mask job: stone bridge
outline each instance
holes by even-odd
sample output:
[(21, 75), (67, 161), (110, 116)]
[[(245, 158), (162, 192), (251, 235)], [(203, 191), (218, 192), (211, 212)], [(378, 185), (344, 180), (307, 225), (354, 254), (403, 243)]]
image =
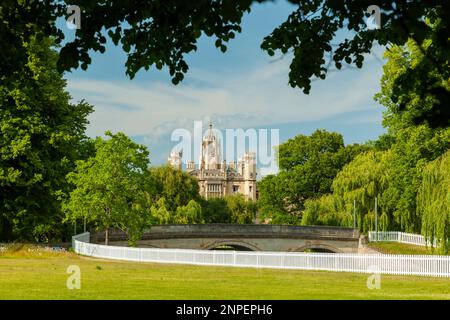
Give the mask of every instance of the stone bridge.
[[(339, 227), (317, 226), (260, 225), (214, 224), (192, 224), (190, 225), (167, 225), (153, 226), (146, 232), (136, 246), (141, 247), (195, 249), (211, 250), (216, 249), (227, 249), (261, 251), (281, 251), (294, 252), (313, 251), (347, 253), (358, 253), (360, 233), (357, 229)], [(127, 246), (125, 234), (119, 231), (110, 231), (109, 236), (110, 245), (121, 246)], [(104, 233), (91, 234), (91, 242), (98, 243), (104, 243)]]

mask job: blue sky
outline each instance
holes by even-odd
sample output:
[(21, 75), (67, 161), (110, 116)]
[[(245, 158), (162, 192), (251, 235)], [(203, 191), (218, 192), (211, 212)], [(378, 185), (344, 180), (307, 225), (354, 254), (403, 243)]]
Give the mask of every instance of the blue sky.
[[(382, 56), (383, 48), (375, 48), (373, 54), (367, 55), (363, 69), (358, 70), (350, 69), (329, 73), (326, 80), (314, 81), (310, 95), (304, 95), (300, 89), (293, 89), (288, 84), (288, 76), (290, 57), (279, 54), (271, 57), (260, 49), (261, 40), (287, 18), (293, 7), (284, 1), (255, 6), (250, 14), (244, 17), (241, 34), (229, 43), (228, 51), (224, 54), (215, 48), (213, 39), (201, 38), (197, 51), (187, 57), (190, 69), (183, 82), (175, 87), (171, 82), (167, 70), (159, 71), (153, 68), (146, 72), (142, 69), (133, 80), (126, 78), (124, 64), (127, 55), (110, 43), (105, 54), (92, 54), (93, 61), (87, 71), (77, 70), (66, 74), (68, 89), (75, 102), (84, 99), (95, 106), (95, 110), (89, 119), (88, 136), (102, 135), (105, 130), (121, 131), (149, 147), (151, 163), (155, 165), (165, 163), (170, 150), (178, 143), (170, 140), (171, 132), (177, 128), (193, 129), (193, 121), (202, 120), (206, 127), (210, 119), (219, 129), (232, 128), (256, 128), (279, 129), (281, 142), (301, 133), (308, 134), (319, 128), (342, 133), (346, 143), (362, 142), (376, 138), (385, 131), (381, 125), (383, 107), (373, 100), (374, 93), (378, 92), (383, 63), (378, 57)], [(70, 40), (70, 29), (67, 34)]]

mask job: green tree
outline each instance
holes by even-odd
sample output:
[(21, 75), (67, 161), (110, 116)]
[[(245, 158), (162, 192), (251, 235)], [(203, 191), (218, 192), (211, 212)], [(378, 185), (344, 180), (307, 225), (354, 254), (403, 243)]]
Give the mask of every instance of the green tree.
[(231, 222), (238, 224), (249, 224), (253, 223), (253, 220), (256, 216), (257, 211), (257, 207), (256, 203), (250, 200), (246, 200), (242, 195), (238, 194), (234, 195), (231, 195), (224, 197), (228, 208), (231, 215)]
[(340, 210), (345, 213), (353, 214), (353, 207), (356, 202), (357, 226), (363, 232), (374, 230), (374, 216), (375, 196), (379, 201), (378, 213), (380, 214), (380, 221), (384, 221), (380, 225), (380, 230), (386, 230), (388, 227), (389, 219), (386, 212), (383, 199), (383, 194), (388, 187), (389, 183), (389, 167), (392, 160), (392, 151), (373, 151), (371, 150), (357, 156), (339, 172), (333, 182), (332, 188), (335, 196), (342, 200), (342, 206)]
[(202, 199), (202, 211), (204, 219), (206, 223), (224, 223), (247, 224), (251, 224), (256, 216), (258, 209), (257, 203), (253, 201), (247, 200), (240, 194), (230, 195), (221, 198)]
[(67, 175), (68, 182), (74, 185), (74, 190), (70, 192), (69, 196), (64, 205), (68, 220), (83, 219), (95, 224), (100, 228), (105, 230), (105, 244), (108, 244), (108, 229), (113, 228), (118, 228), (126, 232), (129, 242), (135, 243), (151, 219), (146, 213), (145, 203), (145, 187), (148, 176), (147, 168), (149, 163), (147, 147), (135, 143), (122, 133), (114, 134), (107, 132), (105, 134), (110, 138), (106, 140), (99, 138), (95, 141), (95, 156), (85, 160), (77, 161), (75, 170)]
[[(53, 36), (61, 43), (65, 34), (54, 25), (57, 18), (65, 15), (66, 5), (75, 4), (82, 8), (82, 28), (76, 31), (75, 39), (66, 43), (61, 50), (58, 64), (61, 71), (79, 67), (86, 69), (91, 62), (91, 52), (106, 52), (106, 35), (127, 53), (126, 72), (131, 78), (141, 69), (149, 70), (153, 66), (158, 69), (167, 68), (174, 84), (181, 82), (189, 68), (184, 56), (197, 50), (197, 40), (203, 36), (214, 38), (216, 47), (224, 53), (227, 49), (226, 44), (241, 31), (242, 18), (252, 7), (270, 0), (191, 1), (177, 0), (163, 0), (132, 2), (74, 0), (70, 1), (4, 0), (0, 8), (0, 22), (3, 27), (0, 32), (0, 38), (6, 45), (0, 60), (0, 69), (9, 74), (17, 72), (28, 59), (26, 53), (20, 50), (21, 42), (32, 34), (41, 33), (45, 36)], [(331, 67), (340, 69), (347, 64), (363, 67), (364, 55), (370, 51), (374, 43), (385, 45), (402, 45), (412, 38), (422, 50), (423, 58), (416, 67), (408, 69), (404, 76), (396, 80), (395, 91), (401, 92), (392, 96), (394, 103), (404, 93), (421, 92), (422, 97), (432, 95), (436, 98), (434, 112), (428, 112), (417, 119), (424, 122), (430, 114), (436, 125), (448, 125), (450, 117), (448, 110), (450, 91), (444, 86), (435, 87), (424, 74), (437, 73), (447, 82), (450, 75), (449, 61), (450, 43), (448, 36), (450, 29), (447, 16), (450, 11), (450, 3), (445, 0), (376, 1), (360, 0), (351, 1), (319, 0), (304, 1), (288, 0), (293, 6), (293, 11), (282, 24), (263, 40), (261, 48), (272, 56), (278, 51), (292, 56), (289, 75), (289, 84), (310, 93), (312, 79), (325, 79)], [(377, 30), (368, 30), (365, 21), (368, 7), (373, 4), (380, 6), (382, 26)], [(341, 31), (350, 31), (350, 36), (343, 38), (336, 36)]]
[(309, 136), (303, 135), (300, 134), (284, 143), (279, 146), (279, 166), (281, 170), (289, 171), (299, 166), (303, 166), (312, 161), (316, 161), (319, 157), (323, 156), (325, 158), (336, 153), (342, 148), (344, 147), (344, 143), (342, 135), (334, 132), (328, 132), (325, 130), (317, 130)]
[[(433, 41), (440, 41), (431, 37), (418, 46), (416, 39), (409, 39), (404, 46), (392, 46), (385, 54), (387, 61), (381, 81), (381, 91), (374, 98), (386, 108), (383, 117), (383, 125), (389, 130), (384, 138), (390, 140), (389, 147), (392, 151), (392, 162), (390, 166), (390, 182), (384, 196), (384, 203), (386, 208), (392, 214), (393, 222), (390, 227), (409, 232), (420, 232), (422, 219), (416, 205), (417, 193), (422, 180), (422, 171), (427, 162), (434, 160), (450, 148), (449, 137), (449, 128), (438, 128), (438, 122), (446, 119), (446, 111), (441, 108), (436, 109), (436, 104), (438, 100), (434, 94), (425, 94), (421, 86), (428, 86), (433, 92), (441, 87), (450, 88), (450, 84), (434, 66), (430, 65), (424, 70), (424, 66), (430, 63), (425, 58), (427, 50), (433, 50)], [(419, 83), (410, 74), (410, 69), (420, 73), (422, 79)], [(427, 119), (426, 124), (418, 125), (424, 117)], [(437, 122), (433, 114), (436, 112), (440, 113)], [(401, 88), (397, 85), (401, 83)]]
[(422, 215), (422, 232), (431, 243), (436, 239), (441, 253), (446, 254), (449, 252), (450, 244), (450, 152), (446, 152), (445, 154), (433, 161), (427, 164), (424, 170), (422, 182), (418, 194), (418, 210)]
[[(21, 42), (16, 49), (20, 51), (17, 56), (8, 57), (6, 61), (18, 58), (24, 53), (28, 57), (20, 70), (8, 75), (2, 67), (0, 72), (0, 227), (0, 240), (24, 239), (36, 241), (63, 240), (67, 233), (66, 226), (62, 224), (64, 216), (61, 210), (61, 204), (58, 198), (59, 191), (69, 192), (65, 177), (74, 167), (74, 160), (86, 158), (92, 151), (92, 145), (85, 135), (88, 114), (92, 111), (92, 107), (83, 101), (77, 104), (69, 104), (70, 96), (65, 90), (66, 82), (56, 70), (57, 52), (50, 48), (53, 44), (52, 39), (29, 36), (27, 42)], [(3, 37), (1, 52), (9, 48)], [(0, 34), (6, 26), (2, 26)], [(0, 10), (0, 15), (5, 14)]]
[(231, 218), (231, 214), (226, 201), (222, 198), (213, 198), (207, 199), (201, 199), (202, 213), (206, 224), (207, 223), (230, 223), (232, 222)]
[(386, 193), (385, 200), (391, 209), (393, 215), (396, 228), (405, 232), (420, 233), (421, 229), (421, 214), (417, 209), (416, 203), (417, 193), (422, 180), (422, 173), (425, 165), (430, 161), (434, 160), (450, 148), (450, 130), (446, 129), (432, 129), (425, 125), (421, 125), (416, 127), (410, 127), (399, 131), (396, 136), (396, 142), (392, 147), (393, 157), (390, 167), (389, 177), (390, 181), (389, 187)]
[(315, 199), (308, 199), (305, 203), (305, 209), (302, 216), (301, 225), (325, 225), (344, 226), (349, 227), (353, 226), (353, 214), (345, 210), (343, 205), (339, 198), (333, 195), (329, 194)]
[(283, 144), (279, 146), (279, 160), (280, 170), (290, 173), (287, 177), (288, 184), (287, 188), (289, 193), (290, 203), (296, 210), (303, 209), (303, 203), (306, 199), (329, 193), (331, 190), (331, 185), (334, 178), (341, 168), (353, 158), (357, 154), (363, 150), (362, 146), (353, 145), (345, 148), (343, 138), (340, 134), (323, 130), (317, 130), (309, 136), (299, 135)]
[(309, 136), (299, 135), (279, 146), (279, 161), (280, 173), (276, 176), (269, 176), (264, 178), (259, 182), (260, 206), (263, 216), (271, 218), (273, 223), (299, 223), (306, 200), (330, 193), (333, 180), (338, 172), (344, 165), (352, 160), (355, 155), (369, 148), (368, 146), (352, 145), (345, 147), (342, 135), (324, 130), (317, 130)]
[(176, 211), (176, 214), (174, 218), (174, 222), (177, 224), (190, 224), (203, 223), (204, 221), (202, 215), (202, 209), (200, 205), (200, 204), (193, 200), (190, 200), (188, 204), (185, 206), (179, 206)]
[(288, 195), (285, 182), (284, 184), (286, 174), (285, 172), (281, 172), (276, 175), (269, 175), (257, 182), (258, 190), (259, 193), (258, 204), (260, 212), (260, 218), (264, 220), (270, 219), (270, 221), (275, 224), (286, 223), (295, 224), (298, 218), (296, 213), (291, 213), (286, 211)]
[[(381, 81), (381, 92), (374, 96), (376, 100), (386, 107), (383, 119), (383, 125), (389, 128), (389, 133), (394, 135), (398, 130), (419, 124), (424, 122), (432, 128), (441, 126), (446, 127), (450, 126), (450, 108), (446, 108), (450, 100), (445, 100), (444, 96), (450, 89), (450, 74), (445, 77), (440, 72), (437, 67), (432, 64), (425, 58), (426, 52), (433, 44), (431, 39), (426, 40), (419, 46), (415, 40), (409, 39), (404, 46), (392, 46), (384, 53), (388, 61), (383, 68), (384, 72)], [(420, 79), (413, 78), (411, 72), (420, 73)]]
[(318, 202), (311, 201), (306, 207), (305, 214), (315, 217), (315, 212), (319, 210), (324, 211), (319, 217), (326, 217), (329, 211), (331, 216), (344, 212), (353, 213), (353, 203), (356, 202), (357, 224), (361, 231), (366, 232), (374, 229), (374, 198), (378, 198), (378, 212), (379, 230), (397, 230), (414, 233), (421, 233), (422, 213), (417, 207), (417, 201), (418, 191), (422, 181), (423, 170), (427, 163), (437, 157), (450, 147), (450, 130), (438, 129), (431, 129), (425, 125), (413, 127), (399, 129), (395, 138), (389, 149), (382, 151), (371, 150), (358, 156), (338, 173), (332, 184), (333, 196), (343, 202), (343, 207), (333, 211), (326, 208), (337, 208), (319, 197)]
[(155, 186), (153, 195), (154, 201), (156, 201), (161, 198), (165, 198), (165, 207), (171, 212), (176, 212), (177, 208), (187, 205), (191, 199), (199, 203), (200, 199), (198, 181), (193, 177), (183, 171), (175, 169), (170, 166), (162, 166), (150, 169), (150, 174)]
[(160, 198), (154, 204), (150, 206), (150, 215), (154, 224), (168, 224), (172, 223), (173, 217), (169, 211), (167, 209), (165, 203), (165, 198)]

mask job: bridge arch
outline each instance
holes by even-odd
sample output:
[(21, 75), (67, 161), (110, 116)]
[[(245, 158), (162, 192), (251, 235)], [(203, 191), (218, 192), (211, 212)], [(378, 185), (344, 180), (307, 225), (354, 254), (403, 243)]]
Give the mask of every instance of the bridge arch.
[(245, 241), (237, 240), (221, 240), (219, 241), (215, 241), (205, 246), (206, 251), (207, 250), (213, 250), (219, 247), (224, 246), (229, 246), (234, 248), (238, 251), (261, 251), (261, 249), (252, 244), (249, 243)]
[(332, 246), (325, 244), (307, 244), (305, 245), (300, 247), (295, 250), (295, 252), (304, 252), (308, 250), (316, 250), (320, 252), (342, 253), (343, 253), (343, 251), (333, 246)]
[[(300, 252), (310, 249), (314, 251), (323, 251), (340, 253), (345, 252), (358, 252), (359, 240), (359, 232), (355, 229), (339, 227), (298, 226), (276, 225), (256, 225), (212, 224), (194, 224), (190, 225), (168, 225), (152, 226), (151, 229), (146, 230), (138, 242), (138, 246), (147, 247), (209, 250), (223, 246), (227, 247), (217, 249), (227, 249), (261, 251), (273, 251)], [(122, 230), (110, 230), (109, 239), (111, 243), (119, 243), (127, 246), (126, 235)], [(91, 243), (104, 243), (104, 233), (100, 232), (91, 236)]]

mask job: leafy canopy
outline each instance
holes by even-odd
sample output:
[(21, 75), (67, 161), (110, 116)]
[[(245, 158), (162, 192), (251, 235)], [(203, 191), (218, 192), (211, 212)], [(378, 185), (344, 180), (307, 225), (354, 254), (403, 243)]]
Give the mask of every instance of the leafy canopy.
[[(78, 5), (82, 10), (82, 28), (76, 31), (75, 39), (62, 47), (58, 63), (59, 71), (65, 71), (80, 67), (85, 70), (91, 62), (92, 51), (105, 52), (108, 37), (127, 54), (126, 72), (132, 79), (140, 69), (148, 70), (153, 66), (158, 69), (167, 68), (174, 84), (180, 83), (189, 68), (185, 56), (197, 50), (197, 42), (201, 36), (215, 38), (215, 46), (223, 52), (227, 50), (226, 44), (240, 33), (243, 16), (254, 6), (269, 2), (271, 0), (229, 0), (225, 1), (205, 0), (190, 1), (178, 0), (126, 1), (104, 0), (99, 1), (81, 0), (64, 1), (60, 0), (39, 1), (35, 0), (4, 0), (0, 6), (0, 23), (5, 27), (0, 30), (0, 39), (7, 44), (0, 57), (0, 70), (4, 73), (16, 72), (27, 60), (27, 53), (20, 49), (21, 41), (31, 34), (41, 34), (45, 36), (54, 36), (59, 44), (64, 38), (64, 33), (55, 24), (56, 19), (66, 15), (66, 5)], [(369, 53), (375, 42), (381, 45), (402, 45), (412, 38), (421, 49), (424, 55), (417, 67), (409, 68), (404, 76), (396, 80), (393, 102), (401, 101), (401, 93), (419, 90), (421, 95), (433, 95), (436, 100), (434, 109), (446, 113), (444, 118), (434, 111), (431, 123), (437, 125), (448, 124), (449, 118), (447, 111), (450, 93), (446, 86), (437, 87), (428, 81), (429, 77), (422, 78), (423, 73), (435, 73), (444, 81), (448, 81), (450, 74), (449, 62), (450, 48), (448, 16), (450, 2), (443, 0), (378, 1), (368, 0), (339, 1), (331, 0), (288, 0), (293, 6), (293, 11), (282, 24), (263, 40), (261, 48), (271, 55), (279, 51), (283, 54), (291, 53), (292, 57), (289, 75), (289, 84), (309, 93), (311, 89), (311, 81), (316, 78), (324, 79), (333, 65), (340, 70), (344, 64), (352, 64), (362, 68), (365, 54)], [(368, 31), (364, 20), (370, 15), (366, 11), (370, 5), (378, 5), (381, 9), (381, 29)], [(348, 35), (342, 40), (335, 35), (343, 29)], [(420, 121), (429, 121), (428, 113), (416, 119)], [(432, 40), (427, 45), (426, 39)]]
[(170, 166), (162, 166), (150, 169), (150, 174), (154, 184), (154, 188), (152, 196), (152, 201), (157, 202), (160, 198), (164, 198), (164, 205), (169, 211), (174, 212), (180, 207), (185, 206), (192, 200), (199, 202), (200, 199), (198, 182), (196, 179), (185, 172), (175, 169)]
[[(21, 42), (17, 49), (28, 56), (21, 69), (11, 74), (7, 74), (1, 68), (0, 79), (0, 240), (10, 240), (16, 238), (34, 241), (47, 241), (51, 239), (63, 240), (66, 235), (65, 226), (61, 224), (63, 219), (58, 195), (60, 191), (70, 191), (64, 177), (74, 168), (75, 160), (86, 158), (92, 151), (91, 144), (85, 135), (85, 130), (88, 123), (87, 118), (93, 107), (83, 101), (76, 104), (69, 103), (70, 97), (66, 89), (66, 83), (56, 69), (58, 56), (56, 51), (52, 49), (53, 43), (52, 39), (30, 36), (27, 41)], [(1, 54), (8, 48), (9, 43), (4, 43), (2, 38)], [(13, 55), (5, 60), (20, 58), (20, 54)]]
[(137, 241), (151, 217), (145, 217), (145, 195), (148, 176), (147, 169), (149, 162), (148, 157), (149, 153), (145, 146), (136, 144), (122, 133), (113, 134), (106, 131), (107, 140), (98, 137), (95, 142), (95, 156), (85, 160), (77, 161), (75, 170), (67, 175), (67, 181), (75, 186), (74, 190), (70, 192), (69, 197), (65, 203), (64, 207), (67, 213), (67, 219), (71, 220), (78, 219), (85, 219), (89, 222), (95, 223), (100, 229), (118, 228), (126, 232), (131, 242)]
[(428, 164), (424, 169), (423, 178), (419, 191), (418, 198), (418, 208), (423, 215), (422, 232), (432, 243), (436, 238), (440, 253), (448, 254), (450, 247), (450, 152), (446, 152), (445, 154)]
[(343, 166), (352, 160), (354, 156), (368, 148), (364, 146), (354, 145), (344, 146), (343, 135), (323, 130), (317, 130), (309, 136), (299, 135), (280, 145), (278, 149), (280, 173), (276, 176), (268, 176), (263, 178), (258, 185), (260, 197), (259, 202), (263, 216), (271, 218), (273, 223), (298, 223), (306, 200), (330, 193), (333, 180)]

